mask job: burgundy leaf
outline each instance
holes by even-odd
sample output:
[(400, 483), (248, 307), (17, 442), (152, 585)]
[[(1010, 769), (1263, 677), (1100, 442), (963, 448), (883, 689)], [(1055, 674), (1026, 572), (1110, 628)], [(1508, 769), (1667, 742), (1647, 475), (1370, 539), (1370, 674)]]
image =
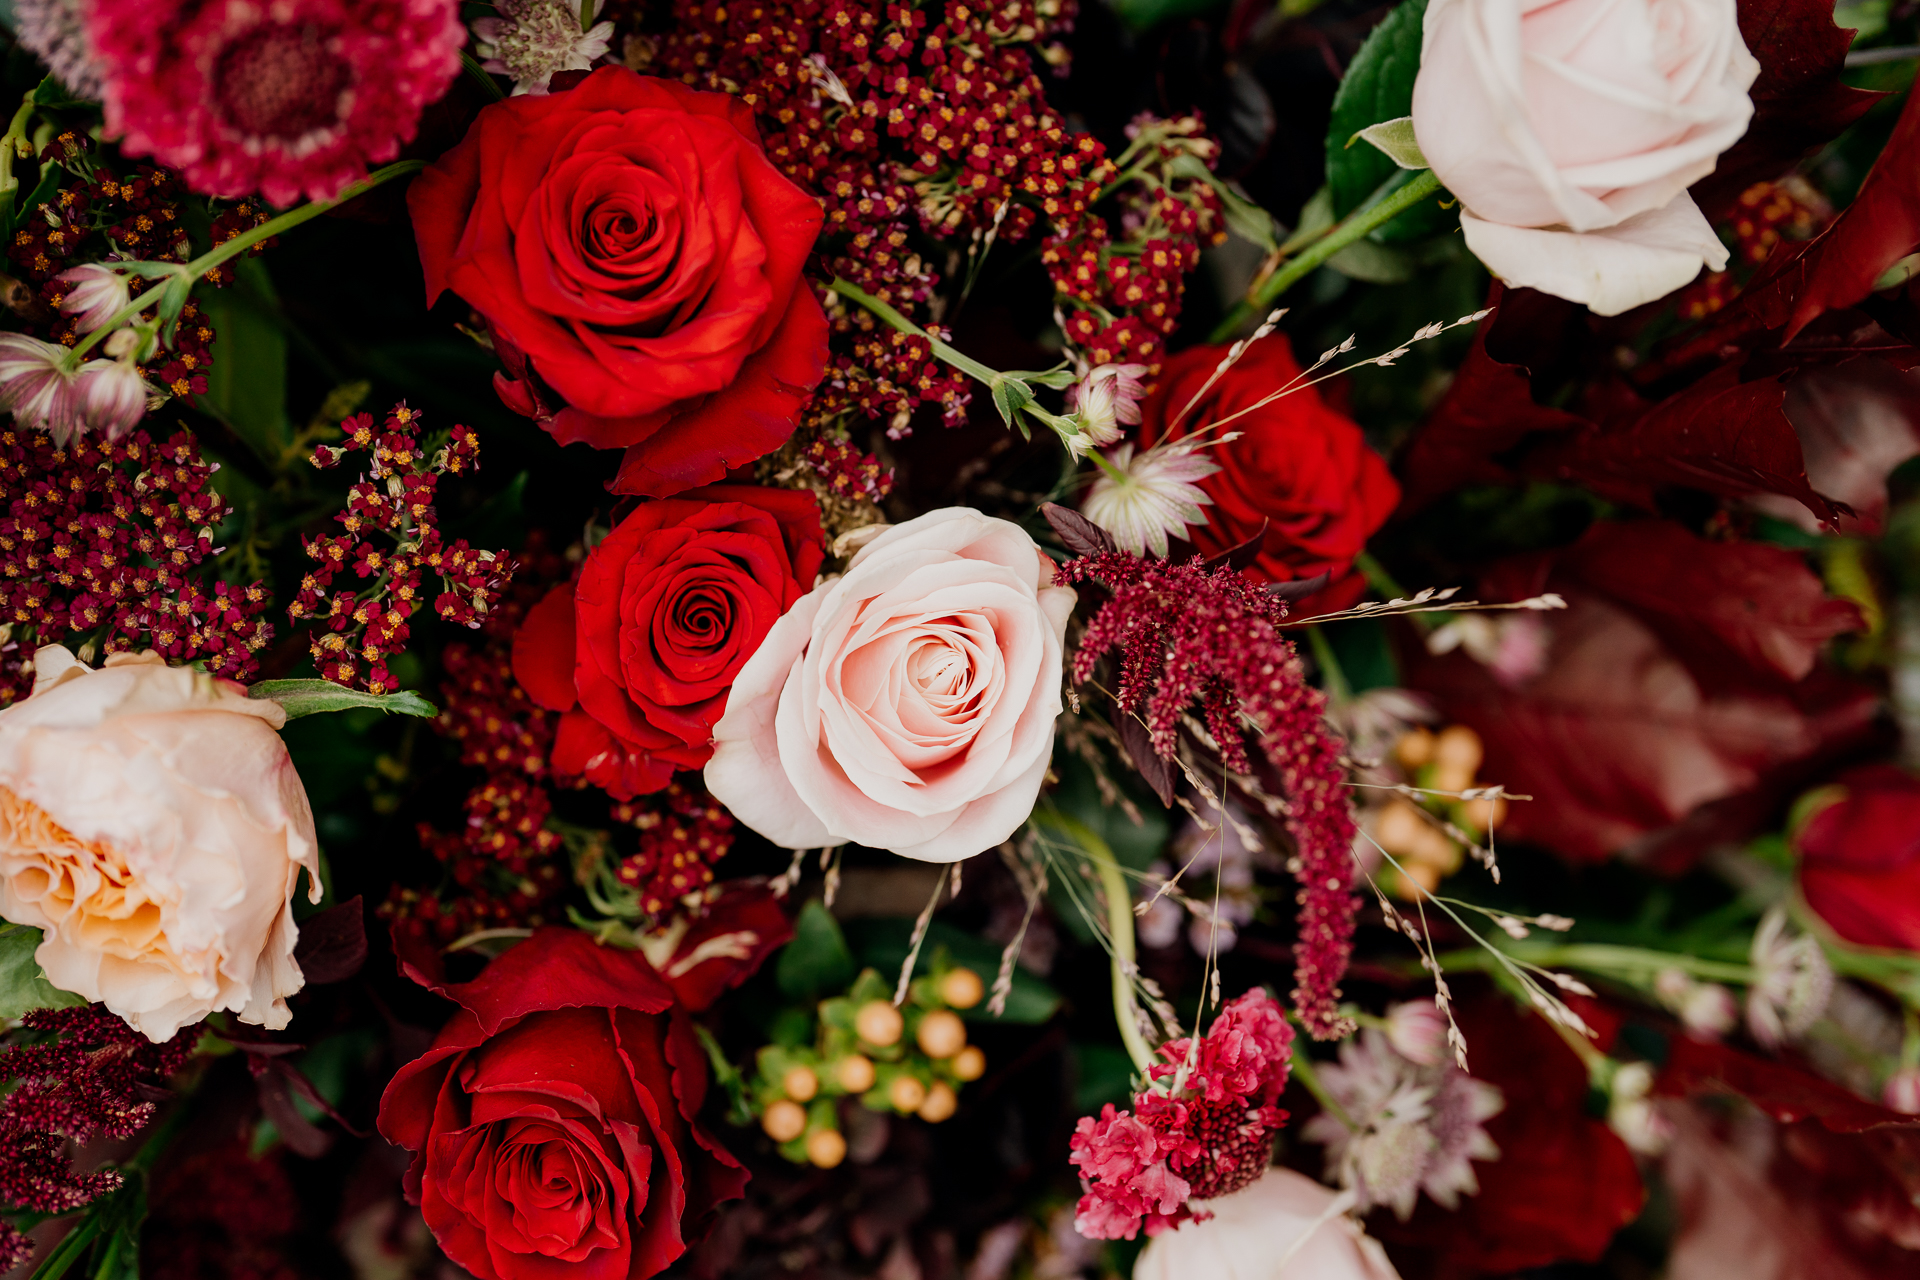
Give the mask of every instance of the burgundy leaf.
[(1093, 555), (1116, 550), (1116, 544), (1108, 533), (1079, 513), (1056, 503), (1046, 503), (1041, 506), (1042, 514), (1068, 549), (1077, 556)]
[(1165, 806), (1171, 807), (1174, 801), (1175, 787), (1173, 765), (1154, 751), (1148, 730), (1137, 716), (1122, 711), (1115, 716), (1115, 725), (1124, 751), (1135, 769)]
[(1324, 571), (1314, 577), (1286, 582), (1269, 583), (1265, 589), (1267, 594), (1284, 602), (1291, 603), (1311, 597), (1326, 587), (1331, 580), (1331, 571)]
[(1737, 366), (1728, 364), (1639, 416), (1547, 442), (1527, 456), (1525, 472), (1539, 478), (1584, 484), (1608, 497), (1652, 509), (1655, 488), (1680, 485), (1728, 498), (1764, 493), (1784, 495), (1801, 503), (1821, 521), (1831, 521), (1850, 509), (1815, 492), (1808, 484), (1801, 445), (1784, 411), (1786, 386), (1774, 377), (1741, 383)]
[[(1225, 567), (1238, 572), (1253, 566), (1259, 559), (1271, 521), (1263, 518), (1259, 530), (1247, 539), (1204, 560), (1204, 567), (1210, 571)], [(1319, 575), (1324, 579), (1328, 574)]]
[(306, 1119), (293, 1102), (290, 1083), (290, 1074), (280, 1060), (249, 1055), (248, 1062), (254, 1078), (261, 1108), (266, 1118), (274, 1124), (281, 1137), (294, 1152), (309, 1159), (317, 1158), (328, 1152), (334, 1137)]
[(1737, 19), (1746, 45), (1760, 63), (1760, 74), (1750, 91), (1756, 112), (1744, 137), (1720, 157), (1713, 174), (1695, 185), (1692, 194), (1711, 222), (1718, 223), (1730, 216), (1735, 198), (1752, 183), (1777, 179), (1812, 149), (1833, 139), (1883, 95), (1850, 88), (1840, 78), (1854, 32), (1835, 26), (1832, 0), (1740, 0)]
[(365, 961), (367, 949), (362, 898), (357, 895), (301, 922), (294, 956), (308, 985), (320, 985), (343, 981), (357, 973)]
[(1831, 1132), (1852, 1134), (1893, 1126), (1920, 1129), (1920, 1120), (1866, 1100), (1821, 1077), (1791, 1065), (1757, 1057), (1722, 1044), (1701, 1042), (1685, 1037), (1674, 1037), (1655, 1091), (1668, 1096), (1689, 1096), (1702, 1093), (1732, 1093), (1749, 1101), (1783, 1124), (1812, 1119)]

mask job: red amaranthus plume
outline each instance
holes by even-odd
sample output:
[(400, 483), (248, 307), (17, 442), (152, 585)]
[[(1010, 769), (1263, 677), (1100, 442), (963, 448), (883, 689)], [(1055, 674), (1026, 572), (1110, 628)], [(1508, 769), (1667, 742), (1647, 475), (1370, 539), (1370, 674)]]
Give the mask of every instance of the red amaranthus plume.
[(1188, 1199), (1214, 1199), (1249, 1186), (1266, 1171), (1275, 1134), (1288, 1116), (1274, 1105), (1288, 1080), (1293, 1032), (1275, 1000), (1256, 989), (1229, 1003), (1197, 1046), (1187, 1037), (1161, 1046), (1162, 1062), (1149, 1067), (1150, 1088), (1136, 1098), (1132, 1112), (1105, 1106), (1100, 1117), (1082, 1117), (1071, 1141), (1071, 1161), (1089, 1182), (1076, 1210), (1076, 1229), (1089, 1238), (1132, 1239), (1143, 1223), (1151, 1236), (1206, 1213), (1189, 1208)]
[(1253, 772), (1242, 730), (1251, 722), (1264, 759), (1278, 774), (1287, 804), (1287, 825), (1298, 850), (1292, 866), (1299, 881), (1294, 1009), (1315, 1039), (1338, 1039), (1351, 1030), (1336, 1011), (1340, 980), (1348, 965), (1357, 901), (1351, 891), (1351, 848), (1356, 832), (1341, 762), (1341, 743), (1324, 721), (1324, 695), (1307, 684), (1298, 654), (1277, 628), (1286, 606), (1231, 568), (1209, 569), (1198, 556), (1180, 564), (1104, 550), (1064, 563), (1056, 572), (1059, 583), (1098, 582), (1112, 593), (1090, 623), (1073, 661), (1073, 678), (1084, 683), (1104, 655), (1116, 653), (1119, 670), (1116, 698), (1124, 714), (1142, 713), (1155, 751), (1164, 759), (1173, 759), (1181, 716), (1196, 702), (1227, 768), (1243, 774)]

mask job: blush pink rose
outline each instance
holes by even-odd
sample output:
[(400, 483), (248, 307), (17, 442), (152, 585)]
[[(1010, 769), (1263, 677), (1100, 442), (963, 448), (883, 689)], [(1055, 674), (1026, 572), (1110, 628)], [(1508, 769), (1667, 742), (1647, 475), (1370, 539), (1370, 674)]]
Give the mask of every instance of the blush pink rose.
[(1437, 176), (1462, 203), (1462, 225), (1468, 248), (1512, 286), (1537, 288), (1611, 316), (1651, 301), (1689, 283), (1703, 266), (1723, 270), (1728, 253), (1687, 192), (1746, 131), (1754, 109), (1748, 91), (1760, 69), (1739, 34), (1736, 0), (1432, 0), (1424, 19), (1422, 61), (1413, 92), (1412, 119), (1421, 150)]
[(157, 654), (113, 655), (96, 671), (56, 645), (36, 653), (38, 673), (33, 695), (0, 713), (0, 918), (43, 930), (35, 957), (53, 985), (100, 1003), (156, 1043), (217, 1010), (233, 1011), (243, 1021), (280, 1029), (289, 1021), (286, 999), (303, 986), (290, 903), (303, 868), (318, 902), (318, 846), (308, 799), (277, 731), (286, 717), (279, 704), (248, 698), (240, 687), (185, 667), (167, 667)]
[(716, 724), (706, 786), (739, 819), (783, 848), (804, 848), (856, 843), (931, 862), (955, 862), (1004, 842), (1030, 815), (1048, 766), (1061, 699), (1063, 635), (1076, 593), (1052, 584), (1052, 565), (1019, 526), (966, 509), (948, 507), (885, 530), (859, 551), (844, 575), (821, 584), (784, 614), (734, 680), (726, 712)]

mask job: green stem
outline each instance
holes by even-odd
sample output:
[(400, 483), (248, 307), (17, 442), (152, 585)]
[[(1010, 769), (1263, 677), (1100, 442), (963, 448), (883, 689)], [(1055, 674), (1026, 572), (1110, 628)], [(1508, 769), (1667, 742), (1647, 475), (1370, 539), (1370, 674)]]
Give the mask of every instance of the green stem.
[(1111, 974), (1114, 1014), (1123, 1043), (1143, 1078), (1156, 1059), (1139, 1026), (1131, 976), (1136, 956), (1132, 894), (1109, 846), (1102, 839), (1082, 840), (1080, 844), (1094, 867), (1106, 902), (1111, 948)]
[(891, 306), (844, 279), (835, 278), (829, 286), (833, 291), (857, 303), (898, 331), (924, 339), (929, 343), (936, 358), (991, 387), (1004, 380), (1001, 373), (965, 355), (927, 332)]
[[(1502, 948), (1514, 960), (1549, 968), (1563, 968), (1608, 975), (1644, 985), (1661, 970), (1678, 969), (1696, 978), (1751, 986), (1756, 977), (1752, 966), (1745, 963), (1714, 960), (1686, 954), (1607, 944), (1571, 944), (1549, 945), (1518, 944)], [(1499, 963), (1494, 957), (1474, 949), (1441, 957), (1443, 967), (1484, 968)]]
[(463, 50), (461, 56), (463, 69), (470, 78), (482, 86), (494, 101), (504, 101), (507, 96), (493, 76), (469, 53)]
[(223, 243), (190, 262), (173, 269), (154, 286), (133, 299), (105, 323), (77, 343), (66, 358), (69, 371), (76, 369), (85, 353), (119, 327), (159, 301), (162, 295), (179, 280), (198, 282), (209, 271), (271, 237), (290, 230), (393, 179), (425, 168), (426, 161), (414, 159), (388, 165), (349, 185), (331, 199), (312, 202), (282, 214)]
[(1352, 689), (1322, 628), (1318, 626), (1311, 626), (1307, 630), (1311, 651), (1322, 672), (1326, 695), (1330, 704), (1336, 708), (1342, 707), (1352, 700)]
[(1350, 1130), (1355, 1130), (1359, 1127), (1344, 1107), (1326, 1088), (1320, 1080), (1309, 1056), (1297, 1048), (1290, 1061), (1291, 1073), (1326, 1111), (1331, 1114)]
[(1266, 312), (1285, 291), (1340, 251), (1435, 194), (1442, 185), (1432, 170), (1424, 170), (1402, 187), (1370, 207), (1358, 211), (1257, 285), (1250, 295), (1237, 304), (1210, 336), (1210, 342), (1227, 341), (1255, 316)]

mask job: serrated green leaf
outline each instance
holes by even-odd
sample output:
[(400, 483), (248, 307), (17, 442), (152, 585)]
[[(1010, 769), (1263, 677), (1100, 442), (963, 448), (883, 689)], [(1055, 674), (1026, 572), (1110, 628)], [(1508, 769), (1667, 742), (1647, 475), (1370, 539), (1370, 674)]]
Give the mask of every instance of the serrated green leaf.
[(378, 695), (351, 689), (320, 679), (263, 680), (249, 687), (248, 697), (272, 700), (282, 705), (289, 721), (313, 714), (369, 708), (392, 714), (432, 717), (438, 714), (437, 708), (418, 693), (404, 690), (390, 694)]
[(31, 1009), (67, 1007), (88, 1003), (84, 997), (56, 988), (48, 980), (33, 955), (42, 940), (42, 931), (29, 926), (16, 924), (0, 924), (0, 1019), (17, 1019)]
[[(1423, 24), (1427, 0), (1405, 0), (1374, 29), (1349, 67), (1334, 98), (1326, 145), (1328, 181), (1334, 215), (1344, 217), (1372, 196), (1383, 184), (1412, 176), (1378, 147), (1347, 144), (1369, 127), (1410, 116), (1412, 91), (1420, 62)], [(1434, 201), (1412, 209), (1374, 233), (1373, 238), (1382, 243), (1404, 243), (1434, 235), (1450, 225), (1455, 215)]]
[(783, 994), (795, 1001), (816, 1001), (826, 996), (840, 993), (855, 977), (857, 966), (839, 925), (820, 901), (805, 903), (796, 920), (793, 938), (780, 952), (776, 965), (776, 980)]
[(1034, 401), (1034, 393), (1027, 384), (1015, 378), (1004, 377), (992, 385), (993, 402), (1005, 425), (1012, 426), (1019, 425), (1024, 433), (1026, 429), (1021, 419), (1022, 410)]

